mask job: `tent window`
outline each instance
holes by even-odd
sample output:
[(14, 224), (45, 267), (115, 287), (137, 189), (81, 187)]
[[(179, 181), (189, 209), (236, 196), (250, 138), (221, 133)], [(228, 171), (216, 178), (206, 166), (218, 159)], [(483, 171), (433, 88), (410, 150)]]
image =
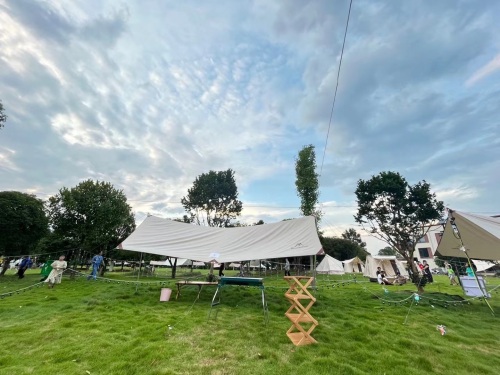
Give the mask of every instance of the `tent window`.
[(420, 258), (430, 258), (432, 257), (431, 253), (431, 249), (429, 248), (418, 248)]

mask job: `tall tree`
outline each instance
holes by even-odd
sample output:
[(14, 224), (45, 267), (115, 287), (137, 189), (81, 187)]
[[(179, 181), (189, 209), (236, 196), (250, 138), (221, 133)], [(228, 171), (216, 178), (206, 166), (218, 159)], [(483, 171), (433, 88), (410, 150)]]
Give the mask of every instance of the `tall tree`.
[(314, 145), (309, 145), (304, 147), (299, 152), (295, 165), (296, 177), (295, 186), (296, 184), (297, 194), (301, 200), (300, 208), (302, 215), (307, 216), (311, 215), (316, 217), (316, 223), (318, 227), (323, 212), (316, 208), (319, 198), (319, 188), (318, 175), (316, 172), (316, 159)]
[(44, 206), (44, 202), (33, 195), (23, 193), (15, 191), (4, 191), (0, 193), (0, 254), (15, 255), (26, 254), (34, 250), (38, 243), (48, 232), (48, 219), (45, 213)]
[(0, 99), (0, 130), (3, 127), (7, 119), (7, 117), (4, 112), (4, 108), (2, 103)]
[(358, 210), (354, 219), (364, 227), (369, 227), (372, 234), (387, 243), (399, 253), (407, 261), (413, 272), (413, 282), (419, 287), (419, 291), (423, 292), (423, 285), (425, 285), (425, 278), (421, 279), (413, 261), (413, 255), (416, 243), (429, 231), (430, 225), (441, 218), (444, 210), (443, 202), (437, 200), (435, 194), (430, 192), (430, 185), (424, 180), (412, 186), (398, 172), (382, 172), (366, 181), (359, 180), (355, 193), (357, 198)]
[(55, 237), (66, 241), (79, 248), (82, 252), (95, 253), (99, 251), (109, 251), (131, 234), (135, 227), (135, 219), (126, 197), (122, 190), (115, 189), (111, 183), (88, 180), (70, 189), (64, 187), (54, 196), (49, 198), (48, 213)]
[(241, 215), (241, 212), (243, 207), (242, 203), (238, 198), (238, 191), (234, 177), (234, 171), (230, 169), (223, 171), (212, 171), (202, 174), (195, 179), (192, 187), (188, 189), (188, 193), (181, 201), (186, 211), (190, 216), (191, 222), (201, 225), (205, 225), (215, 227), (226, 227), (230, 226), (231, 220)]
[(343, 233), (342, 234), (342, 238), (354, 242), (363, 248), (366, 248), (366, 243), (362, 241), (361, 236), (354, 228), (350, 228)]
[(323, 248), (326, 253), (331, 256), (339, 260), (344, 260), (351, 259), (357, 256), (364, 261), (366, 257), (367, 252), (360, 246), (356, 243), (352, 241), (345, 239), (341, 238), (329, 237), (320, 236), (320, 240)]
[(397, 255), (397, 251), (393, 248), (389, 246), (388, 246), (384, 248), (379, 250), (378, 253), (378, 255), (383, 256), (393, 256)]

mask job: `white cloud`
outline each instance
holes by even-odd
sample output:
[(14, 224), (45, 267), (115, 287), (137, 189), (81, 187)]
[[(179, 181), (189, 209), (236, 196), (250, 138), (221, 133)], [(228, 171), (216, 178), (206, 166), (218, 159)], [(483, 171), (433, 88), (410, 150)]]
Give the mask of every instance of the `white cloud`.
[[(293, 183), (295, 155), (304, 144), (316, 144), (318, 164), (322, 159), (348, 3), (326, 1), (308, 2), (255, 2), (149, 3), (131, 1), (121, 6), (112, 1), (56, 1), (48, 2), (0, 1), (0, 70), (1, 98), (10, 120), (0, 134), (2, 164), (0, 171), (0, 188), (38, 189), (46, 194), (88, 178), (101, 178), (123, 188), (137, 212), (181, 216), (180, 200), (199, 173), (232, 168), (245, 201), (262, 207), (246, 207), (242, 221), (275, 220), (298, 216), (298, 209), (280, 208), (298, 206)], [(338, 94), (321, 181), (322, 201), (352, 202), (356, 181), (388, 168), (401, 171), (412, 183), (427, 178), (447, 202), (476, 210), (490, 203), (498, 185), (498, 87), (498, 77), (483, 67), (490, 74), (478, 94), (464, 89), (462, 83), (470, 78), (470, 68), (493, 52), (499, 27), (486, 5), (462, 3), (452, 8), (439, 4), (368, 2), (354, 2)], [(338, 207), (327, 212), (324, 226), (335, 235), (353, 225), (352, 209)], [(267, 184), (273, 184), (272, 194), (265, 194)]]
[(500, 53), (491, 60), (472, 74), (472, 76), (466, 81), (466, 85), (469, 86), (473, 85), (479, 81), (491, 75), (500, 70)]

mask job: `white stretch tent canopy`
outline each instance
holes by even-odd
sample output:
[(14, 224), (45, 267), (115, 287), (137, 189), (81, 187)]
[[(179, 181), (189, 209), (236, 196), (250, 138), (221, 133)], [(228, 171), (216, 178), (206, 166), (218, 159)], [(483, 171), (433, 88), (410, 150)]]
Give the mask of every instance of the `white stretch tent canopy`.
[(461, 242), (455, 235), (450, 221), (452, 215), (455, 219), (455, 222), (465, 247), (470, 258), (482, 260), (500, 260), (500, 218), (486, 216), (455, 211), (452, 211), (448, 218), (443, 235), (438, 246), (437, 251), (440, 255), (454, 257), (466, 258), (465, 253), (460, 250)]
[(347, 260), (342, 261), (344, 270), (347, 273), (360, 273), (364, 272), (365, 267), (364, 264), (358, 256), (354, 258)]
[(326, 254), (324, 258), (319, 264), (316, 268), (316, 272), (322, 274), (345, 274), (344, 269), (341, 262), (327, 254)]
[(377, 273), (377, 267), (381, 267), (381, 269), (385, 272), (386, 276), (391, 277), (395, 277), (396, 273), (394, 268), (395, 266), (403, 277), (408, 277), (407, 271), (401, 262), (394, 256), (378, 256), (368, 255), (366, 259), (365, 265), (365, 269), (362, 275), (372, 278), (377, 278), (376, 271)]
[(227, 228), (207, 227), (178, 222), (149, 215), (136, 229), (131, 235), (117, 247), (126, 250), (174, 257), (185, 258), (207, 262), (215, 260), (220, 263), (242, 261), (253, 259), (261, 259), (308, 256), (324, 253), (318, 236), (314, 217), (310, 216), (276, 223), (245, 227)]

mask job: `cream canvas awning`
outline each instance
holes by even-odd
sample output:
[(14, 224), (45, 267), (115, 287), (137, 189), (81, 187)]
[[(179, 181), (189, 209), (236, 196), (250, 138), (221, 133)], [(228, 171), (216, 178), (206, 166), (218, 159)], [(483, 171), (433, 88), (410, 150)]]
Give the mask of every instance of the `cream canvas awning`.
[(323, 254), (322, 246), (317, 233), (314, 217), (306, 217), (274, 223), (255, 226), (230, 228), (221, 228), (200, 226), (178, 222), (149, 215), (136, 229), (131, 235), (117, 247), (126, 250), (189, 259), (206, 262), (215, 260), (220, 263), (243, 261), (254, 259), (262, 259), (294, 257)]
[(500, 218), (486, 216), (455, 211), (452, 211), (448, 218), (443, 235), (438, 246), (437, 251), (440, 255), (445, 256), (466, 258), (465, 253), (460, 250), (461, 243), (455, 234), (450, 221), (453, 216), (462, 240), (470, 258), (484, 260), (500, 260)]

